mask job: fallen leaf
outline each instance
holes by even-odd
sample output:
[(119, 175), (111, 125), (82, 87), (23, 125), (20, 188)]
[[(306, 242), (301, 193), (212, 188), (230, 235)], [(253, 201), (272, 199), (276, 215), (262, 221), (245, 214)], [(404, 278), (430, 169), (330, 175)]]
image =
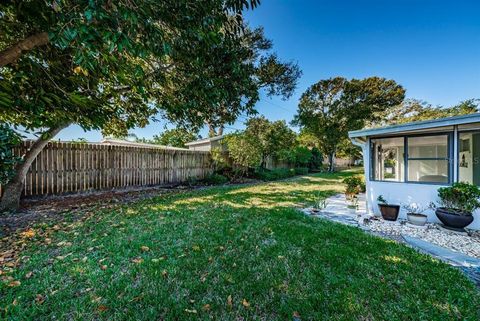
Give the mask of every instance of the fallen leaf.
[(230, 309), (233, 305), (232, 297), (230, 294), (227, 298), (227, 305)]
[(26, 273), (25, 278), (28, 279), (32, 277), (33, 276), (33, 272), (29, 271), (31, 272)]
[(100, 307), (99, 305), (97, 309), (99, 312), (103, 312), (108, 310), (108, 307), (104, 305), (100, 305)]
[(164, 269), (161, 273), (164, 278), (168, 277), (168, 272), (165, 270)]
[(17, 280), (15, 280), (8, 283), (9, 288), (10, 287), (16, 287), (21, 285), (21, 282)]
[(21, 233), (21, 236), (25, 238), (33, 238), (36, 234), (34, 230), (30, 228), (30, 229), (27, 230)]
[(247, 308), (250, 307), (250, 303), (245, 299), (243, 299), (242, 304), (243, 306)]
[(150, 250), (151, 249), (147, 246), (141, 246), (141, 251), (146, 252)]
[(102, 265), (100, 266), (101, 270), (106, 270), (107, 269), (107, 265)]
[(300, 314), (296, 311), (294, 312), (293, 313), (293, 317), (294, 321), (300, 321)]
[(136, 258), (132, 259), (132, 262), (136, 264), (140, 264), (144, 261), (143, 260), (142, 258)]
[(35, 300), (36, 303), (39, 304), (43, 304), (45, 300), (44, 296), (40, 295), (42, 294), (37, 294)]
[(203, 311), (209, 311), (211, 308), (210, 304), (205, 304), (202, 308)]
[(197, 251), (197, 252), (201, 250), (200, 246), (196, 245), (192, 246), (193, 251)]
[(185, 309), (185, 312), (195, 314), (197, 313), (197, 310), (195, 309)]

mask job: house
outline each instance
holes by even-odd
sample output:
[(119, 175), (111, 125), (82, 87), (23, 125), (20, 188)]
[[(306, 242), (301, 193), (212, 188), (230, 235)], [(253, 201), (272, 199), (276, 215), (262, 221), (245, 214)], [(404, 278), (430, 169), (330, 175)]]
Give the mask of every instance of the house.
[[(380, 128), (366, 129), (349, 132), (349, 136), (354, 144), (361, 147), (363, 152), (366, 186), (367, 211), (371, 214), (378, 213), (377, 198), (380, 194), (390, 203), (401, 204), (416, 203), (427, 207), (430, 202), (438, 200), (437, 189), (455, 182), (467, 182), (480, 185), (480, 113), (397, 125)], [(480, 210), (474, 213), (474, 222), (467, 227), (471, 229), (480, 229)], [(430, 222), (439, 222), (433, 211), (429, 210), (426, 213)], [(399, 218), (406, 218), (406, 211), (402, 209)]]
[(214, 148), (218, 147), (223, 149), (224, 151), (224, 147), (221, 142), (224, 137), (223, 135), (219, 135), (214, 137), (202, 139), (190, 142), (185, 144), (188, 148), (188, 149), (198, 151), (210, 151)]
[(168, 150), (188, 150), (188, 149), (169, 146), (154, 144), (135, 142), (117, 139), (106, 138), (101, 141), (101, 145), (121, 146), (137, 147), (150, 148), (156, 148)]

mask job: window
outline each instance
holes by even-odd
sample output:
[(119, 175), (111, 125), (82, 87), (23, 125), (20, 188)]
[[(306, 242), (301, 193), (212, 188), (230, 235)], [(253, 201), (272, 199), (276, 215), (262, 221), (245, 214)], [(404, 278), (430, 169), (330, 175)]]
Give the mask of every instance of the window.
[[(450, 134), (438, 135), (412, 136), (401, 137), (381, 138), (371, 139), (371, 180), (378, 181), (413, 182), (439, 184), (446, 184), (450, 182), (452, 170), (450, 161), (452, 153), (450, 141)], [(477, 176), (480, 184), (480, 131), (478, 134), (478, 157), (479, 163)], [(462, 148), (465, 149), (467, 144), (465, 142)]]
[(407, 157), (407, 171), (408, 173), (407, 180), (413, 182), (442, 183), (449, 183), (449, 169), (450, 165), (449, 158), (449, 152), (448, 135), (436, 135), (434, 136), (429, 136), (407, 137), (407, 144), (408, 148)]
[(459, 181), (471, 183), (476, 185), (480, 185), (480, 132), (469, 132), (467, 133), (460, 133), (459, 137), (458, 169)]
[(403, 181), (405, 167), (404, 164), (404, 137), (396, 137), (394, 138), (371, 139), (372, 161), (372, 179), (382, 181), (396, 181), (398, 182)]

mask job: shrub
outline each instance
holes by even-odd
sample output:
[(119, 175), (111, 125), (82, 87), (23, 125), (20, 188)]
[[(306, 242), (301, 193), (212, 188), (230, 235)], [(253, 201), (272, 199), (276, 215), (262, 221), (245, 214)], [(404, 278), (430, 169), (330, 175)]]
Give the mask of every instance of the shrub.
[(270, 181), (275, 180), (287, 178), (295, 176), (295, 170), (293, 169), (282, 168), (270, 170), (266, 169), (262, 169), (260, 168), (255, 172), (255, 176), (259, 179), (266, 181)]
[(294, 170), (296, 175), (304, 175), (308, 174), (309, 170), (309, 168), (307, 167), (296, 167)]
[(458, 182), (453, 184), (452, 186), (444, 187), (438, 189), (438, 195), (440, 199), (439, 203), (441, 207), (459, 212), (459, 214), (465, 214), (470, 215), (474, 211), (479, 208), (480, 208), (480, 204), (479, 200), (480, 196), (480, 189), (475, 185), (467, 183), (462, 182)]
[(351, 197), (365, 191), (365, 184), (362, 177), (360, 176), (349, 176), (351, 177), (347, 177), (342, 181), (345, 185), (346, 183), (345, 194), (349, 197)]
[(21, 143), (22, 137), (18, 134), (6, 124), (1, 123), (0, 126), (0, 184), (7, 184), (14, 175), (16, 165), (22, 161), (22, 158), (14, 155), (13, 148)]
[(319, 149), (315, 147), (311, 149), (311, 155), (312, 155), (308, 164), (308, 166), (311, 170), (315, 170), (322, 169), (323, 159), (323, 157)]
[(226, 183), (229, 181), (228, 178), (222, 175), (217, 173), (214, 173), (209, 175), (202, 180), (205, 184), (210, 185), (221, 185)]

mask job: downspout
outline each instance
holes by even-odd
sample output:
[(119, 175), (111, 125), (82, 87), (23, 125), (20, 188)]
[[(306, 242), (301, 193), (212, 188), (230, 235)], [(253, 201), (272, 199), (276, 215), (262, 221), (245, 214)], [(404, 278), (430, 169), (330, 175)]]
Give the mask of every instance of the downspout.
[(365, 138), (351, 138), (352, 144), (361, 148), (362, 150), (363, 161), (365, 180), (366, 188), (365, 203), (366, 210), (366, 214), (372, 214), (373, 210), (370, 206), (370, 184), (369, 180), (370, 174), (369, 147), (368, 149), (369, 143), (369, 139)]

